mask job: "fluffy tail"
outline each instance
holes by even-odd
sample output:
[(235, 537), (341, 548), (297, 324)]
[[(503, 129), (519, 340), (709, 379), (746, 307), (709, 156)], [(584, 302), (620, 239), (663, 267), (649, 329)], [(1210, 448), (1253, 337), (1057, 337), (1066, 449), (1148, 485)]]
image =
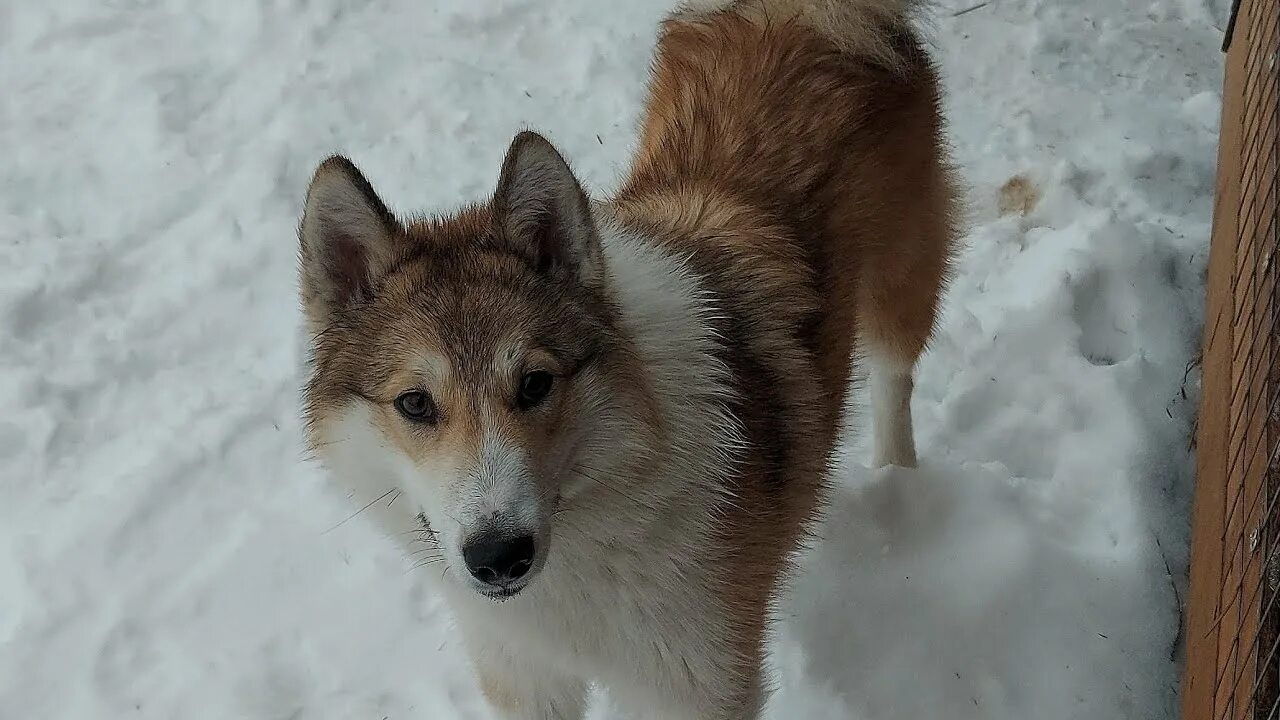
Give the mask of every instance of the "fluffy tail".
[(762, 24), (791, 21), (800, 23), (827, 37), (847, 52), (872, 55), (891, 61), (901, 49), (894, 36), (909, 28), (916, 11), (928, 0), (685, 0), (675, 15), (679, 19), (707, 18), (722, 13), (732, 13)]

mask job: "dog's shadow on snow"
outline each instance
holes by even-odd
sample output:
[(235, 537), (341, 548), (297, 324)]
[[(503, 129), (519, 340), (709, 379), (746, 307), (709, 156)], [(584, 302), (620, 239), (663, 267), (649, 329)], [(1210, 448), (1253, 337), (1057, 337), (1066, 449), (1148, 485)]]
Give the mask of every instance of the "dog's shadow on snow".
[(1130, 702), (1134, 712), (1148, 712), (1169, 693), (1141, 663), (1171, 663), (1168, 646), (1150, 648), (1151, 622), (1166, 628), (1172, 645), (1178, 621), (1172, 616), (1169, 585), (1152, 569), (1153, 553), (1134, 551), (1144, 543), (1120, 542), (1099, 526), (1097, 508), (1075, 507), (1049, 483), (1015, 480), (999, 465), (955, 468), (849, 470), (847, 484), (839, 488), (782, 606), (774, 656), (779, 676), (769, 718), (908, 718), (1103, 717)]

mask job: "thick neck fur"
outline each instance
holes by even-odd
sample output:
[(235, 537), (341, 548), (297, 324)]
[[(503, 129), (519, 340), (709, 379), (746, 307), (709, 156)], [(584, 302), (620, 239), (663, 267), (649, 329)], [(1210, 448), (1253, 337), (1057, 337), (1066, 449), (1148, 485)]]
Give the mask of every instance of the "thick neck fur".
[[(567, 487), (565, 505), (557, 517), (548, 573), (560, 568), (572, 574), (588, 564), (611, 561), (591, 556), (609, 549), (626, 551), (642, 549), (649, 557), (682, 554), (708, 543), (719, 509), (731, 501), (729, 480), (744, 442), (741, 428), (726, 407), (731, 398), (731, 373), (718, 356), (719, 344), (713, 325), (716, 315), (715, 301), (684, 262), (616, 220), (605, 205), (596, 206), (613, 299), (619, 309), (618, 329), (650, 397), (646, 407), (616, 407), (579, 448), (578, 478)], [(559, 585), (555, 577), (545, 577), (536, 586)], [(664, 567), (666, 563), (648, 561), (649, 566)]]
[(603, 204), (597, 212), (613, 296), (619, 310), (619, 328), (650, 394), (655, 418), (626, 414), (634, 408), (622, 408), (622, 418), (595, 442), (584, 449), (585, 464), (604, 473), (597, 484), (609, 487), (582, 488), (594, 496), (566, 512), (582, 522), (602, 521), (602, 527), (581, 527), (586, 538), (614, 537), (628, 529), (641, 533), (644, 525), (671, 520), (662, 516), (678, 505), (698, 506), (704, 510), (719, 507), (743, 442), (742, 431), (726, 407), (731, 398), (731, 372), (719, 358), (719, 340), (715, 335), (716, 301), (682, 259), (673, 256), (639, 232), (622, 225)]

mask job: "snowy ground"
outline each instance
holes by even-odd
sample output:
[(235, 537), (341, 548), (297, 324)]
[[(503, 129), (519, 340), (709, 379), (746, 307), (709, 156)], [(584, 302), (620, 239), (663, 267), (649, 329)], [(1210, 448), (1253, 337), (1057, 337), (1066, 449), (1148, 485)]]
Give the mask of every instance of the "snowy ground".
[[(661, 0), (232, 1), (158, 0), (0, 1), (0, 408), (0, 718), (485, 718), (444, 610), (391, 546), (358, 520), (335, 527), (350, 510), (302, 459), (296, 409), (295, 222), (311, 167), (333, 149), (349, 152), (400, 209), (440, 207), (489, 192), (506, 142), (525, 123), (558, 140), (595, 189), (612, 187), (626, 158)], [(1199, 329), (1219, 101), (1221, 8), (1196, 0), (996, 0), (959, 16), (976, 2), (944, 0), (932, 29), (947, 76), (956, 155), (972, 188), (974, 223), (935, 350), (922, 365), (915, 407), (924, 469), (871, 474), (855, 437), (831, 518), (795, 589), (776, 650), (781, 684), (770, 718), (1168, 718), (1174, 713), (1179, 665), (1177, 592), (1185, 593), (1190, 462), (1186, 442), (1196, 398), (1195, 375), (1180, 392)], [(1041, 197), (1026, 215), (999, 216), (998, 188), (1023, 173)]]

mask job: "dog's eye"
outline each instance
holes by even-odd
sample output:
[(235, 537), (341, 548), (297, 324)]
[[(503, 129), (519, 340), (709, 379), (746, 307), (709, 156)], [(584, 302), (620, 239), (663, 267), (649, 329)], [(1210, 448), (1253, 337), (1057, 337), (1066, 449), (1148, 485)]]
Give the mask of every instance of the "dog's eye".
[(437, 418), (437, 409), (429, 394), (423, 391), (411, 390), (401, 394), (396, 398), (394, 403), (397, 410), (405, 417), (416, 422), (435, 422)]
[(522, 377), (517, 399), (517, 403), (521, 409), (527, 410), (539, 404), (550, 392), (553, 382), (553, 376), (548, 372), (539, 370), (527, 373)]

